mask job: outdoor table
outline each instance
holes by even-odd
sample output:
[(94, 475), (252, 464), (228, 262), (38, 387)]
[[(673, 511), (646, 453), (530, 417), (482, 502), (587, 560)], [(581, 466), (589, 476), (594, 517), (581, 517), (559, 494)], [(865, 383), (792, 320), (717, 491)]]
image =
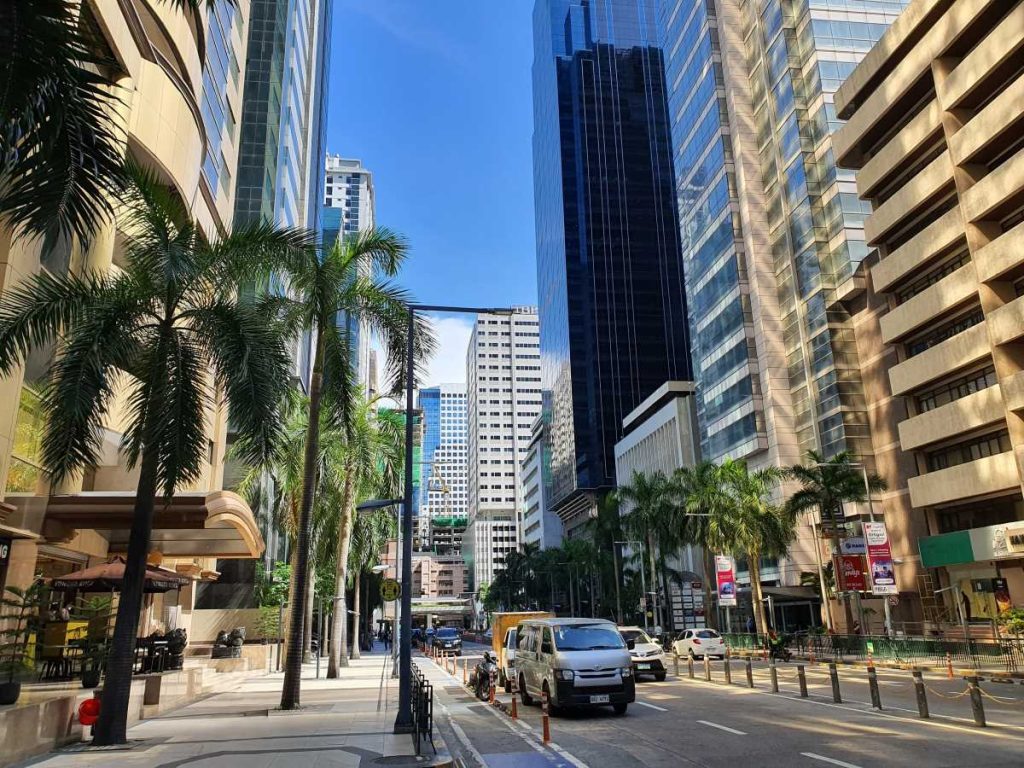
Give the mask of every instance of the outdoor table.
[(81, 661), (84, 656), (82, 647), (79, 643), (53, 646), (43, 646), (41, 659), (42, 667), (39, 680), (71, 679), (74, 675), (75, 669), (75, 663)]

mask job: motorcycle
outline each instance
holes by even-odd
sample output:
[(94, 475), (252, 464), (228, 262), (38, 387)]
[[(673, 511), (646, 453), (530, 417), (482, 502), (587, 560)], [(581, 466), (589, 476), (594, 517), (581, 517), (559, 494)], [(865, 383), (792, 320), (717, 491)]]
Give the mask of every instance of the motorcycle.
[(786, 647), (785, 642), (782, 638), (777, 638), (775, 641), (769, 640), (769, 658), (774, 660), (786, 662), (792, 661), (792, 652)]
[(472, 673), (470, 683), (478, 699), (485, 701), (489, 699), (489, 693), (492, 677), (496, 680), (498, 671), (497, 658), (489, 651), (485, 651), (482, 660), (478, 662)]

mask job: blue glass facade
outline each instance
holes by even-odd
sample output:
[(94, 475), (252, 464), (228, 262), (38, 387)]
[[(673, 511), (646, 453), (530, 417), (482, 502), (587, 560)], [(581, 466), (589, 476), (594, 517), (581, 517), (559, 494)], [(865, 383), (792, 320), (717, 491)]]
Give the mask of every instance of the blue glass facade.
[(839, 125), (832, 102), (834, 91), (907, 4), (902, 0), (809, 0), (793, 3), (776, 0), (741, 3), (745, 16), (745, 37), (757, 139), (768, 218), (769, 248), (777, 282), (796, 433), (801, 452), (815, 447), (828, 455), (847, 449), (860, 456), (871, 455), (870, 435), (853, 331), (845, 314), (827, 308), (827, 294), (849, 277), (866, 254), (862, 220), (871, 207), (857, 198), (853, 172), (836, 169), (830, 136)]
[[(430, 478), (432, 471), (432, 463), (435, 459), (435, 454), (441, 442), (441, 392), (439, 387), (420, 389), (418, 407), (422, 413), (423, 427), (422, 459), (423, 463), (422, 477)], [(420, 492), (413, 501), (414, 516), (418, 516), (423, 505), (423, 501), (420, 497), (425, 496), (429, 489), (421, 485)]]
[(209, 189), (215, 195), (220, 191), (229, 192), (233, 180), (231, 165), (221, 150), (225, 133), (233, 139), (238, 126), (227, 101), (226, 88), (229, 81), (238, 85), (240, 76), (239, 60), (231, 40), (232, 28), (241, 22), (241, 16), (231, 0), (218, 0), (207, 12), (206, 62), (203, 71), (203, 82), (201, 96), (201, 112), (207, 139), (202, 166), (202, 173)]
[(534, 11), (534, 166), (541, 351), (546, 385), (552, 389), (552, 505), (557, 508), (577, 497), (577, 491), (598, 491), (615, 486), (614, 444), (620, 435), (622, 419), (667, 379), (690, 379), (689, 348), (662, 53), (658, 45), (654, 0), (537, 0)]
[(765, 446), (764, 425), (756, 397), (760, 391), (745, 265), (742, 224), (738, 213), (721, 62), (713, 3), (696, 3), (683, 0), (660, 0), (659, 22), (666, 61), (670, 117), (674, 142), (674, 160), (696, 382), (702, 457), (713, 460), (748, 454)]

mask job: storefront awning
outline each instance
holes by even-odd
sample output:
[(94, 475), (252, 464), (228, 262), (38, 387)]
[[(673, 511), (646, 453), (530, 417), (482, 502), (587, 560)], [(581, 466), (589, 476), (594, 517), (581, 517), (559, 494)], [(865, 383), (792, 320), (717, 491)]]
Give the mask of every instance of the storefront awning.
[[(265, 546), (251, 509), (239, 495), (227, 491), (176, 494), (169, 504), (158, 498), (155, 512), (151, 547), (166, 557), (256, 558), (262, 555)], [(78, 494), (50, 497), (45, 519), (75, 529), (93, 529), (108, 533), (110, 553), (125, 552), (132, 519), (135, 497), (134, 493), (84, 492)]]

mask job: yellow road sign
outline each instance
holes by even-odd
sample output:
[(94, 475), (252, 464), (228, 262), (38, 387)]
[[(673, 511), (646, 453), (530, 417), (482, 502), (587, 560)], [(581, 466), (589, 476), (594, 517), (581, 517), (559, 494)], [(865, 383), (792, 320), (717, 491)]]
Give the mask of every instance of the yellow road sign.
[(388, 578), (383, 581), (380, 588), (381, 597), (384, 601), (389, 602), (398, 599), (401, 593), (401, 585), (396, 579)]

